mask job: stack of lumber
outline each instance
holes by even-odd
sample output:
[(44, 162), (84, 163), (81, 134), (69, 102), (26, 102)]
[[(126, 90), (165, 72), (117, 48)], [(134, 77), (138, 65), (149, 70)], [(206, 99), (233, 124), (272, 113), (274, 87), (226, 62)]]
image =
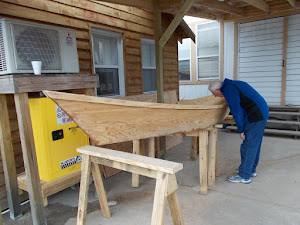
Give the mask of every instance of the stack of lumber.
[[(300, 130), (299, 132), (300, 124), (300, 106), (269, 106), (270, 111), (269, 116), (269, 117), (265, 131), (265, 134), (270, 134), (286, 136), (293, 136), (295, 137), (300, 136)], [(237, 126), (227, 126), (226, 128), (229, 130), (237, 130)], [(233, 116), (229, 116), (229, 118), (227, 118), (227, 122), (231, 120)]]

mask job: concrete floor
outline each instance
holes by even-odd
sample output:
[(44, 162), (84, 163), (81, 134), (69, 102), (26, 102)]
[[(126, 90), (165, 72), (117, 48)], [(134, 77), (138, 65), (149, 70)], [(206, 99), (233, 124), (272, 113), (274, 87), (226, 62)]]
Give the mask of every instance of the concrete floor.
[[(179, 186), (178, 193), (185, 225), (300, 225), (300, 140), (289, 137), (284, 138), (278, 137), (265, 136), (263, 141), (260, 164), (257, 170), (258, 176), (252, 179), (252, 184), (235, 184), (226, 181), (226, 177), (234, 173), (240, 162), (239, 147), (241, 142), (237, 133), (229, 133), (220, 129), (218, 142), (219, 156), (219, 175), (216, 179), (216, 186), (209, 188), (208, 196), (198, 194), (199, 186), (199, 172), (198, 159), (194, 161), (190, 160), (190, 138), (186, 137), (182, 144), (167, 151), (166, 160), (184, 163), (184, 169), (176, 174)], [(140, 177), (140, 188), (131, 188), (131, 177), (129, 173), (123, 172), (104, 180), (112, 216), (109, 220), (104, 218), (99, 209), (99, 204), (95, 195), (94, 184), (90, 185), (87, 221), (87, 225), (143, 225), (150, 224), (152, 211), (153, 197), (155, 183), (154, 179)], [(79, 189), (73, 190), (69, 188), (48, 198), (49, 205), (45, 208), (48, 225), (76, 225), (78, 194)], [(21, 218), (15, 221), (9, 219), (9, 212), (3, 215), (4, 224), (11, 225), (26, 224), (32, 224), (29, 202), (21, 206), (24, 214)], [(170, 212), (167, 204), (165, 224), (172, 224)]]

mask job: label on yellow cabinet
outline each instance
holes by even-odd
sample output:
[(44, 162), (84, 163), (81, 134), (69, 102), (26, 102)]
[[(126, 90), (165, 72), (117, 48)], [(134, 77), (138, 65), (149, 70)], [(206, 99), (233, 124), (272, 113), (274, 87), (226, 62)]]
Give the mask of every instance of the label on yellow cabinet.
[(79, 163), (82, 162), (82, 156), (80, 155), (73, 157), (66, 160), (60, 162), (61, 169), (63, 169), (67, 168), (71, 166)]

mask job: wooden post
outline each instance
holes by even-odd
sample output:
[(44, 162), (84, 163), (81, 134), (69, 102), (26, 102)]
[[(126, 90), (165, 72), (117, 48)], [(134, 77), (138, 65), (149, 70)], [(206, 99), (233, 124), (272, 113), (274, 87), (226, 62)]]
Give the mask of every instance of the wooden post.
[(18, 94), (14, 94), (15, 103), (18, 121), (23, 155), (24, 161), (24, 165), (27, 178), (28, 182), (28, 191), (30, 199), (30, 203), (33, 221), (33, 224), (38, 225), (42, 225), (47, 224), (44, 212), (42, 192), (41, 191), (39, 174), (34, 141), (31, 119), (28, 98), (28, 93), (20, 93)]
[(149, 138), (148, 141), (148, 156), (154, 158), (155, 158), (155, 137), (151, 137), (153, 138)]
[(0, 95), (0, 129), (1, 151), (2, 162), (5, 178), (5, 182), (6, 186), (8, 203), (10, 211), (10, 218), (14, 220), (22, 216), (19, 197), (18, 188), (16, 168), (12, 143), (11, 132), (9, 120), (9, 116), (7, 106), (6, 95)]
[(191, 138), (191, 148), (190, 157), (193, 161), (194, 160), (196, 159), (197, 149), (198, 144), (197, 143), (198, 138), (194, 136), (192, 137)]
[(152, 216), (151, 225), (163, 225), (164, 223), (165, 214), (166, 202), (166, 197), (168, 182), (168, 174), (161, 172), (157, 172), (156, 184), (154, 198), (153, 209)]
[(77, 225), (85, 225), (86, 223), (87, 203), (88, 199), (89, 181), (91, 170), (91, 157), (88, 155), (83, 154), (82, 158), (81, 176), (80, 189), (78, 206), (77, 223)]
[(100, 172), (99, 165), (95, 163), (91, 163), (91, 169), (95, 186), (97, 192), (99, 204), (100, 204), (101, 210), (102, 213), (105, 218), (110, 218), (111, 216), (109, 208), (107, 201), (107, 197), (106, 196), (104, 187), (102, 179), (102, 176)]
[(208, 192), (208, 188), (207, 183), (208, 185), (207, 178), (207, 174), (208, 176), (207, 169), (207, 151), (208, 145), (207, 141), (208, 137), (208, 131), (206, 130), (200, 130), (199, 133), (199, 169), (200, 187), (200, 193), (203, 194), (207, 194)]
[[(137, 154), (140, 155), (140, 140), (133, 140), (133, 154)], [(134, 173), (132, 175), (132, 187), (139, 187), (139, 175)]]
[(217, 128), (214, 128), (210, 130), (209, 135), (209, 154), (208, 175), (208, 185), (211, 186), (215, 186), (215, 170), (216, 160), (217, 144)]

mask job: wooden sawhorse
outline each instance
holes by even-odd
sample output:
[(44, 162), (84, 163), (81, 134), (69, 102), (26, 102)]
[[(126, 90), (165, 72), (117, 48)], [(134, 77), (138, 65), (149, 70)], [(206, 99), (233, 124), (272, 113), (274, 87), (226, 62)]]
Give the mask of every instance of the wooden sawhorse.
[(170, 209), (174, 225), (182, 225), (184, 224), (182, 215), (176, 191), (178, 188), (175, 173), (183, 169), (183, 164), (139, 155), (92, 146), (85, 146), (77, 149), (78, 152), (82, 153), (82, 168), (79, 201), (78, 206), (77, 225), (84, 225), (86, 222), (86, 216), (89, 182), (89, 178), (91, 171), (94, 181), (102, 213), (104, 217), (109, 218), (111, 217), (101, 175), (97, 164), (108, 166), (122, 170), (156, 179), (156, 183), (152, 215), (151, 225), (163, 225), (166, 205), (166, 199), (168, 199)]

